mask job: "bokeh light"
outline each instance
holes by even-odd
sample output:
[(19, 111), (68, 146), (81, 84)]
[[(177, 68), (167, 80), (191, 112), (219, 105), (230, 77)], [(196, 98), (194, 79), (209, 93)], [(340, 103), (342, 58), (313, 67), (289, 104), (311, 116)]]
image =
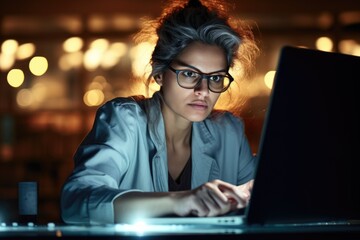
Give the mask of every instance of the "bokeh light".
[(9, 70), (13, 66), (15, 62), (15, 58), (14, 55), (8, 55), (4, 53), (0, 53), (0, 70), (5, 71)]
[(1, 52), (6, 55), (14, 55), (16, 52), (18, 48), (18, 44), (19, 45), (17, 41), (13, 39), (9, 39), (7, 40), (6, 40), (2, 43), (1, 48)]
[(17, 50), (16, 54), (16, 58), (20, 60), (22, 60), (31, 57), (35, 52), (36, 48), (34, 44), (32, 43), (27, 43), (20, 45)]
[(63, 46), (64, 51), (70, 53), (76, 52), (81, 50), (83, 46), (83, 40), (79, 37), (71, 37), (64, 41)]
[(355, 41), (356, 40), (350, 39), (344, 39), (339, 42), (339, 50), (341, 53), (348, 54), (356, 56), (360, 56), (360, 44)]
[(333, 50), (333, 41), (328, 37), (321, 37), (316, 40), (316, 47), (318, 50), (330, 52)]
[(69, 70), (73, 68), (77, 68), (81, 66), (83, 62), (83, 60), (84, 54), (81, 52), (73, 52), (71, 53), (67, 53), (61, 56), (59, 60), (58, 65), (61, 70), (65, 71)]
[(21, 89), (17, 94), (16, 99), (18, 106), (24, 108), (28, 107), (32, 105), (34, 100), (32, 92), (28, 89)]
[(48, 62), (46, 58), (41, 56), (36, 56), (31, 59), (29, 64), (29, 68), (32, 74), (33, 74), (36, 76), (41, 76), (47, 71), (48, 67)]
[(273, 84), (276, 73), (276, 71), (272, 70), (273, 71), (269, 71), (265, 74), (264, 78), (264, 82), (266, 86), (270, 89), (272, 89)]
[(25, 76), (22, 70), (20, 69), (11, 69), (7, 75), (7, 81), (9, 85), (15, 88), (16, 88), (22, 85), (24, 81), (25, 77)]
[(99, 106), (104, 101), (105, 97), (103, 92), (99, 89), (92, 89), (88, 91), (84, 94), (83, 102), (88, 106)]

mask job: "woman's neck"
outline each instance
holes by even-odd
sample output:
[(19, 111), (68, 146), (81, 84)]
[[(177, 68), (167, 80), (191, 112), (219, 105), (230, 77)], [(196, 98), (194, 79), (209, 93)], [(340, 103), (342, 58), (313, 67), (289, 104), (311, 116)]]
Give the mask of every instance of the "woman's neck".
[(189, 121), (180, 116), (168, 111), (163, 109), (162, 114), (163, 112), (163, 117), (164, 121), (165, 129), (166, 140), (168, 145), (177, 146), (189, 146), (190, 142), (192, 125), (192, 122)]
[(183, 121), (171, 121), (164, 119), (165, 125), (165, 132), (167, 144), (175, 147), (178, 146), (189, 146), (190, 142), (191, 134), (191, 129), (192, 125), (191, 122), (187, 122), (185, 125)]

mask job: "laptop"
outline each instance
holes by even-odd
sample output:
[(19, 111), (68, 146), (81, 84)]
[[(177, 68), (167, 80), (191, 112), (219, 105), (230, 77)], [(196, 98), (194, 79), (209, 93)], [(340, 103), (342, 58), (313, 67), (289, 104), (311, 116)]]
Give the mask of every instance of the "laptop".
[(359, 118), (360, 108), (358, 104), (360, 75), (360, 57), (293, 47), (284, 47), (281, 52), (267, 113), (261, 136), (259, 158), (254, 186), (251, 201), (247, 210), (247, 224), (307, 224), (354, 223), (360, 220), (360, 186), (359, 149), (360, 143)]
[(260, 142), (256, 175), (251, 200), (243, 215), (239, 216), (232, 214), (225, 216), (204, 218), (198, 217), (152, 218), (143, 220), (148, 224), (219, 225), (231, 226), (250, 225), (254, 226), (292, 224), (297, 225), (342, 224), (357, 223), (360, 218), (360, 170), (358, 166), (360, 152), (359, 148), (360, 144), (359, 118), (360, 108), (357, 101), (360, 95), (360, 57), (287, 46), (281, 50), (276, 74), (264, 123)]

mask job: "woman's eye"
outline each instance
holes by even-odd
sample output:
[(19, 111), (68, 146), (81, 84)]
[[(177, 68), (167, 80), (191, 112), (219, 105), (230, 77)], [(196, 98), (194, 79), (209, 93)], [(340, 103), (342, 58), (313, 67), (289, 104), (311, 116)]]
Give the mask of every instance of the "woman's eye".
[(214, 82), (218, 82), (223, 80), (224, 76), (218, 75), (213, 75), (209, 77), (209, 80)]
[(198, 74), (192, 71), (182, 71), (182, 75), (186, 76), (185, 77), (191, 78), (195, 78), (199, 75)]

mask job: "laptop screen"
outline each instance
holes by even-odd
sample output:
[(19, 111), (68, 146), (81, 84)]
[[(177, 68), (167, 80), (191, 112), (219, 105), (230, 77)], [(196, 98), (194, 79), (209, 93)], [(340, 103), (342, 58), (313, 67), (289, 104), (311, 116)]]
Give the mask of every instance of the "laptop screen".
[(259, 148), (257, 173), (251, 200), (247, 213), (247, 221), (251, 224), (320, 222), (325, 221), (337, 221), (353, 219), (360, 219), (360, 170), (357, 166), (360, 159), (359, 105), (358, 104), (360, 73), (360, 57), (346, 55), (292, 47), (284, 47), (281, 52), (263, 130)]

